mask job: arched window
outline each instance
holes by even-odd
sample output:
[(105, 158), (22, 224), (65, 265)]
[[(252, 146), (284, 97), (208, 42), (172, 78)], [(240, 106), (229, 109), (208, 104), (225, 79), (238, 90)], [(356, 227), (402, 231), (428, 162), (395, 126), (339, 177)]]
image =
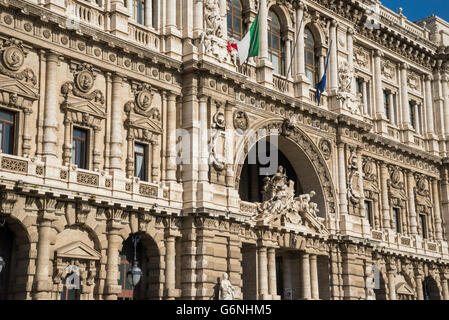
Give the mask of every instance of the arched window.
[(285, 43), (281, 37), (281, 27), (279, 18), (276, 13), (271, 10), (269, 11), (268, 32), (268, 52), (269, 58), (274, 68), (274, 73), (282, 75), (285, 75)]
[(316, 87), (316, 84), (320, 81), (319, 77), (318, 66), (319, 64), (317, 55), (315, 53), (315, 41), (313, 36), (309, 28), (305, 28), (304, 34), (305, 36), (305, 72), (313, 87)]
[(233, 38), (237, 41), (239, 41), (243, 38), (243, 34), (244, 30), (243, 30), (242, 7), (240, 0), (227, 0), (227, 30), (229, 39)]

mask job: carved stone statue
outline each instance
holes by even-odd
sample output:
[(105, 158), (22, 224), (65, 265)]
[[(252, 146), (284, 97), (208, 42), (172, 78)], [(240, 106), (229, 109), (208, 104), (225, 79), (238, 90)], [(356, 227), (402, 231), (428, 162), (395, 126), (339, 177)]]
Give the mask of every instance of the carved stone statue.
[(219, 296), (219, 300), (234, 300), (234, 296), (235, 294), (234, 289), (230, 281), (229, 282), (229, 277), (227, 273), (224, 273), (223, 276), (222, 280), (220, 282)]
[(356, 94), (352, 93), (351, 86), (354, 77), (354, 73), (349, 66), (348, 62), (344, 61), (340, 65), (338, 69), (339, 89), (337, 96), (337, 100), (341, 103), (343, 109), (348, 111), (352, 114), (359, 115), (361, 114), (362, 107), (361, 94), (359, 93)]
[(320, 231), (325, 230), (324, 226), (316, 215), (319, 211), (317, 203), (311, 202), (311, 198), (315, 196), (314, 190), (309, 193), (300, 195), (295, 198), (294, 181), (288, 179), (282, 166), (279, 166), (277, 173), (270, 177), (264, 178), (263, 195), (263, 203), (258, 203), (257, 212), (252, 219), (259, 223), (278, 225), (288, 225), (292, 226), (309, 225)]

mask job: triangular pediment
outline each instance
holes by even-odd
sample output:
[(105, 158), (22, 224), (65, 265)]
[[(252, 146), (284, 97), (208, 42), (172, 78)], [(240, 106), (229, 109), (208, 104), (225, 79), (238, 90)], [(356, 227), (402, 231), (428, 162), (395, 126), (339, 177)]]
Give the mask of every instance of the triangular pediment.
[(60, 248), (56, 250), (56, 255), (59, 257), (79, 259), (96, 260), (100, 260), (101, 254), (97, 251), (84, 243), (80, 241), (75, 242), (71, 243)]
[(4, 91), (12, 93), (15, 93), (20, 96), (26, 97), (30, 99), (34, 100), (38, 99), (38, 95), (33, 89), (28, 86), (24, 84), (19, 80), (10, 78), (8, 77), (0, 76), (0, 91)]
[(414, 292), (412, 288), (408, 286), (408, 284), (404, 282), (403, 282), (396, 285), (396, 292), (397, 294), (408, 295), (414, 295)]
[(97, 104), (90, 102), (92, 101), (80, 100), (71, 98), (66, 101), (68, 109), (78, 112), (87, 113), (91, 115), (95, 115), (103, 118), (105, 117), (105, 113), (104, 109)]
[(158, 132), (158, 133), (162, 132), (162, 130), (161, 125), (157, 122), (151, 119), (147, 118), (144, 118), (136, 120), (130, 122), (130, 126), (134, 127), (141, 128), (149, 130), (153, 132)]

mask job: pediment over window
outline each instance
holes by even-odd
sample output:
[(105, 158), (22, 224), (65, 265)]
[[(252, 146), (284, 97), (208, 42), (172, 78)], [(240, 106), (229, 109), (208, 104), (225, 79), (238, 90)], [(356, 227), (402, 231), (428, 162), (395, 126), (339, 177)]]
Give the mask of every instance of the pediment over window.
[(32, 103), (39, 98), (39, 95), (31, 88), (20, 81), (16, 79), (12, 79), (8, 77), (0, 76), (0, 104), (7, 105), (23, 109), (27, 109), (31, 107)]
[(147, 118), (139, 118), (141, 119), (133, 120), (127, 120), (126, 125), (131, 128), (139, 129), (148, 130), (155, 133), (162, 133), (162, 128), (160, 123), (151, 119)]
[(82, 259), (87, 260), (100, 260), (101, 254), (97, 251), (80, 241), (75, 242), (71, 243), (60, 248), (56, 250), (56, 256), (60, 258)]
[(396, 293), (399, 295), (403, 295), (412, 296), (414, 295), (414, 291), (407, 283), (403, 282), (396, 285)]
[(105, 113), (104, 108), (90, 101), (74, 99), (68, 99), (63, 102), (62, 106), (67, 110), (82, 113), (87, 113), (87, 114), (102, 118), (105, 118), (106, 114)]

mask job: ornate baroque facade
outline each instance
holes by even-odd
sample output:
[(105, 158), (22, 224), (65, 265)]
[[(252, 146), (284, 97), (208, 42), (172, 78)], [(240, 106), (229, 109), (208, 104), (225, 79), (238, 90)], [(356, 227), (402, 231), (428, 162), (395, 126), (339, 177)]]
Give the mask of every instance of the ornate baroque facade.
[[(228, 272), (237, 299), (449, 299), (449, 247), (449, 24), (435, 16), (414, 23), (371, 0), (234, 0), (86, 0), (0, 0), (0, 169), (0, 254), (7, 263), (0, 276), (0, 298), (5, 299), (205, 299), (216, 299), (217, 278)], [(228, 35), (239, 41), (259, 12), (260, 54), (241, 67), (235, 50), (228, 52)], [(267, 143), (275, 145), (280, 167), (265, 178), (260, 176), (261, 163), (249, 164), (247, 153)], [(131, 235), (139, 234), (138, 259), (144, 277), (133, 291), (123, 280), (131, 258), (125, 251)], [(314, 85), (322, 76), (329, 50), (328, 85), (317, 105)], [(76, 271), (81, 286), (73, 292), (63, 284)]]

